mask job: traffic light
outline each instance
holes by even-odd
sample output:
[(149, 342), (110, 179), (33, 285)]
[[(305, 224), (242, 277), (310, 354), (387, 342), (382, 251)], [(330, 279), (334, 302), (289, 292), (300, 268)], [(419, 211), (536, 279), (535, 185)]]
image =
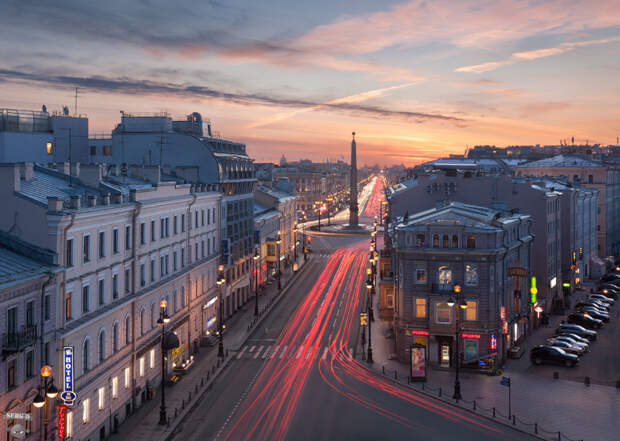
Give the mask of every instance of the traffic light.
[(530, 289), (531, 297), (531, 302), (533, 305), (537, 303), (537, 295), (538, 291), (536, 285), (536, 277), (532, 275), (531, 280), (531, 285)]

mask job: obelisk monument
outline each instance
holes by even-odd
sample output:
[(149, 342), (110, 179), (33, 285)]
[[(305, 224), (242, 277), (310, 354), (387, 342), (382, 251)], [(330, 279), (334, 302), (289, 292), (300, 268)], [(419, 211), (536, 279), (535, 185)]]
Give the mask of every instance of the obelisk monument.
[(359, 223), (358, 214), (357, 173), (356, 151), (355, 132), (352, 132), (353, 138), (351, 144), (351, 159), (350, 182), (350, 206), (349, 227), (357, 227)]

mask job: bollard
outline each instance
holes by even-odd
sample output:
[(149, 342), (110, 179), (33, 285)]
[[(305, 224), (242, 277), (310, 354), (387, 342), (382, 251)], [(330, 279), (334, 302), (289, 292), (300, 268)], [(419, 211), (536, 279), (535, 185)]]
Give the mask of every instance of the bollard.
[(182, 403), (182, 409), (185, 409), (185, 401), (183, 398)]
[(191, 391), (189, 391), (188, 396), (188, 404), (191, 400), (192, 395)]
[(425, 384), (426, 383), (422, 382), (422, 389), (424, 392), (425, 388)]
[(394, 374), (394, 378), (397, 380), (398, 379), (397, 370), (395, 370)]
[(198, 391), (198, 384), (196, 384), (195, 387), (195, 393), (199, 392)]
[(476, 401), (474, 398), (473, 403), (473, 410), (476, 410)]
[(492, 410), (494, 412), (492, 412), (493, 414), (494, 419), (496, 415), (496, 410), (494, 406)]
[(589, 376), (585, 376), (584, 381), (584, 382), (586, 386), (590, 386), (590, 378)]
[(385, 375), (385, 366), (382, 366), (382, 374)]
[(210, 372), (212, 371), (208, 371), (207, 374), (207, 381), (209, 381), (210, 377)]
[(534, 433), (537, 434), (538, 434), (538, 425), (536, 421), (534, 424)]
[(203, 387), (204, 385), (204, 375), (201, 379), (201, 381), (200, 386)]
[(562, 441), (561, 438), (561, 433), (562, 432), (558, 431), (558, 441)]
[(410, 384), (410, 376), (407, 376), (407, 384)]
[(553, 374), (553, 379), (559, 379), (559, 373), (558, 371), (554, 371)]
[(516, 417), (513, 413), (512, 418), (513, 425), (516, 425)]
[(178, 410), (175, 406), (174, 417), (176, 419), (178, 415)]
[(443, 388), (439, 387), (438, 396), (441, 397), (442, 395), (442, 389)]

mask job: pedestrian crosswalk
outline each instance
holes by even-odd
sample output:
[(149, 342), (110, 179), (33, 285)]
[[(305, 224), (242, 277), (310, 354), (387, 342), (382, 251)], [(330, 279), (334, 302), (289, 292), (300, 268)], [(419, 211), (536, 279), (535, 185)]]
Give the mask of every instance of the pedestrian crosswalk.
[(237, 352), (236, 359), (252, 359), (256, 360), (279, 359), (314, 360), (320, 359), (325, 360), (331, 360), (336, 359), (343, 360), (347, 359), (351, 360), (353, 357), (353, 348), (349, 348), (348, 352), (334, 348), (330, 348), (326, 346), (298, 345), (245, 345)]

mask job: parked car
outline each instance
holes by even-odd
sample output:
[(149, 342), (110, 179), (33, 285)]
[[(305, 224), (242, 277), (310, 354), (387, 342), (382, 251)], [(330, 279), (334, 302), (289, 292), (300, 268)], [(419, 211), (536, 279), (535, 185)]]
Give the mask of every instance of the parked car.
[(599, 301), (594, 299), (590, 299), (588, 300), (584, 300), (580, 301), (575, 304), (575, 308), (582, 307), (593, 307), (600, 310), (601, 312), (608, 313), (608, 308)]
[(533, 363), (537, 365), (544, 363), (550, 363), (563, 365), (569, 367), (575, 366), (578, 362), (578, 358), (576, 355), (567, 353), (563, 349), (556, 347), (545, 345), (539, 345), (531, 349), (530, 358)]
[(586, 344), (589, 346), (590, 340), (588, 340), (588, 339), (573, 333), (566, 332), (564, 333), (557, 333), (554, 338), (562, 337), (566, 337), (570, 338), (575, 341), (578, 342)]
[(565, 352), (579, 356), (586, 352), (585, 348), (575, 345), (566, 341), (559, 340), (551, 338), (546, 340), (546, 345), (552, 346), (554, 347), (558, 347), (564, 350)]
[(572, 337), (568, 335), (558, 335), (551, 337), (551, 338), (562, 341), (565, 341), (574, 345), (584, 348), (586, 352), (587, 351), (589, 350), (589, 345), (587, 341), (581, 341), (585, 339), (582, 339), (578, 337)]
[(595, 341), (597, 338), (597, 332), (592, 330), (587, 329), (581, 325), (569, 323), (564, 323), (559, 325), (555, 332), (558, 334), (562, 334), (567, 333), (576, 335), (580, 337), (585, 338), (590, 341)]
[(594, 293), (596, 294), (591, 294), (587, 297), (590, 299), (594, 299), (599, 301), (606, 305), (608, 308), (614, 304), (615, 303), (614, 299), (613, 299), (602, 294)]
[(606, 323), (610, 321), (610, 317), (609, 314), (602, 312), (598, 309), (597, 308), (584, 306), (585, 307), (582, 307), (576, 308), (575, 312), (581, 312), (586, 313), (592, 317), (596, 319), (600, 320)]
[(611, 282), (620, 280), (620, 274), (612, 273), (608, 273), (601, 277), (600, 280), (602, 282)]
[(586, 313), (582, 312), (574, 313), (568, 315), (567, 320), (568, 323), (581, 325), (588, 329), (600, 329), (603, 325), (602, 321), (594, 318)]
[(612, 299), (617, 300), (620, 293), (620, 289), (616, 289), (614, 284), (614, 286), (613, 287), (608, 285), (600, 285), (598, 289), (602, 295)]

